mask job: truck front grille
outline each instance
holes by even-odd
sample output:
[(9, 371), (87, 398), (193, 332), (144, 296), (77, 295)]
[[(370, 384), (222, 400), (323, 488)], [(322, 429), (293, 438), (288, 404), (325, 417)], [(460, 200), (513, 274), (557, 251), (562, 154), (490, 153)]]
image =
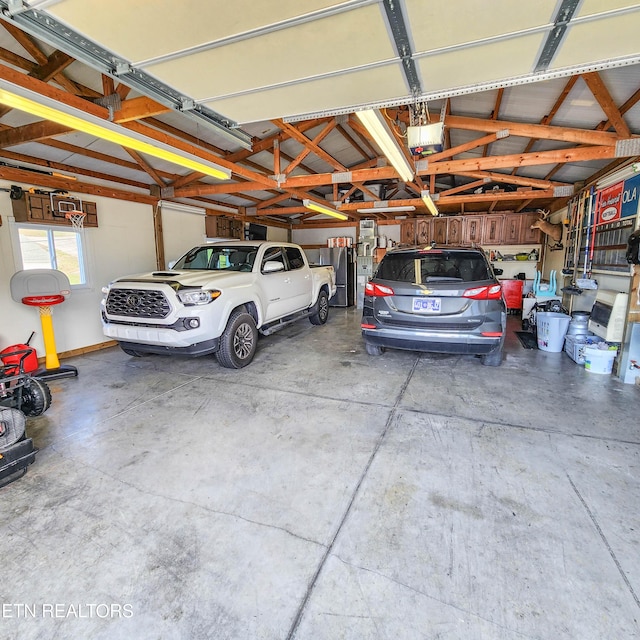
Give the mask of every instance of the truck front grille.
[(171, 310), (169, 303), (165, 296), (161, 291), (137, 289), (115, 289), (110, 290), (106, 304), (106, 310), (109, 315), (125, 316), (129, 317), (163, 319), (167, 317)]

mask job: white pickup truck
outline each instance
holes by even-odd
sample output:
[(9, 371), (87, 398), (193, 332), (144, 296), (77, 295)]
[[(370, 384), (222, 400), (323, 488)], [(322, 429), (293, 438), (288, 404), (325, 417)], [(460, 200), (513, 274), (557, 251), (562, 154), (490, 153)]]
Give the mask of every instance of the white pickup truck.
[(328, 320), (329, 300), (336, 292), (335, 273), (332, 266), (310, 266), (300, 246), (291, 243), (232, 240), (196, 246), (184, 255), (168, 270), (118, 278), (103, 289), (101, 312), (104, 335), (117, 341), (126, 354), (139, 357), (143, 353), (201, 355), (215, 353), (220, 364), (228, 368), (241, 368), (252, 362), (258, 342), (258, 332), (267, 335), (303, 317), (308, 317), (312, 324), (321, 325)]

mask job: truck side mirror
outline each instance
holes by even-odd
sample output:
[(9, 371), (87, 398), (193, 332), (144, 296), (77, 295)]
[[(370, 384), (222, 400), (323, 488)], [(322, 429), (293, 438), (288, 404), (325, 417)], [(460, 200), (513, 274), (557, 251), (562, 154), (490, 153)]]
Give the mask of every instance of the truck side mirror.
[(271, 273), (280, 271), (284, 270), (284, 264), (280, 262), (276, 261), (266, 261), (263, 266), (262, 271), (264, 273)]

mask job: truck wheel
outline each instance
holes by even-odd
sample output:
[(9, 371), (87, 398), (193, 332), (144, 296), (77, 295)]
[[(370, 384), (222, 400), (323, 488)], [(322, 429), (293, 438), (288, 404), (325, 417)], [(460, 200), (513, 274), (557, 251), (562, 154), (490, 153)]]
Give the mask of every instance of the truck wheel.
[(231, 315), (224, 331), (220, 339), (220, 347), (216, 355), (219, 362), (223, 367), (237, 369), (247, 366), (252, 360), (256, 352), (258, 336), (255, 322), (251, 315), (243, 309), (237, 309)]
[(328, 297), (326, 291), (322, 290), (318, 293), (318, 298), (313, 308), (313, 312), (309, 317), (310, 322), (315, 325), (322, 325), (326, 323), (328, 318), (329, 310)]
[(128, 348), (121, 345), (121, 348), (124, 353), (130, 356), (135, 357), (142, 357), (142, 353), (133, 349)]
[(51, 405), (51, 393), (47, 383), (38, 378), (32, 377), (24, 384), (22, 391), (22, 402), (21, 411), (27, 416), (38, 416), (43, 414)]

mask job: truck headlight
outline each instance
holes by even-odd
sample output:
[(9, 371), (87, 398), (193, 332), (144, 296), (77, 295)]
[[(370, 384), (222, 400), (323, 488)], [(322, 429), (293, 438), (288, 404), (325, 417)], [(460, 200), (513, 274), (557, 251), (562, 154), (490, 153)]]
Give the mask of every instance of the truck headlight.
[(201, 305), (207, 304), (221, 295), (221, 292), (217, 290), (193, 290), (191, 291), (186, 291), (178, 292), (177, 296), (182, 303), (186, 306)]

